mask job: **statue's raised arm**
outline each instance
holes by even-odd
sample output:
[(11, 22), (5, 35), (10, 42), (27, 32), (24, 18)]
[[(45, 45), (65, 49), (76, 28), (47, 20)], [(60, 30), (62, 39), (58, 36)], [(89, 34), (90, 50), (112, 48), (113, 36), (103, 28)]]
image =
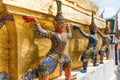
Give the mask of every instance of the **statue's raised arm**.
[(79, 31), (84, 37), (89, 38), (90, 37), (89, 34), (88, 34), (82, 30), (81, 31), (80, 26), (73, 26), (73, 30), (79, 30)]
[(101, 37), (105, 37), (105, 36), (99, 29), (97, 30), (98, 34), (100, 34)]
[(51, 38), (53, 32), (48, 30), (43, 29), (40, 24), (37, 18), (36, 18), (29, 16), (23, 16), (23, 19), (27, 22), (32, 22), (32, 20), (35, 24), (35, 28), (37, 29), (38, 36), (39, 35), (42, 37)]
[(38, 35), (42, 34), (41, 35), (42, 37), (51, 38), (53, 32), (48, 30), (43, 29), (40, 24), (36, 19), (35, 22), (35, 26), (37, 30)]

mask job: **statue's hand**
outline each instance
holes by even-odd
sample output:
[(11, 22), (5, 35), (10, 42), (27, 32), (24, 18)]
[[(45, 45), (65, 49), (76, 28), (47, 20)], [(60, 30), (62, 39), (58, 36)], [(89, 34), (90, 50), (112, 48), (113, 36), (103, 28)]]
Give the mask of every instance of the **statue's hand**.
[(75, 26), (77, 25), (73, 26), (73, 30), (77, 30), (80, 29), (80, 26)]
[(23, 16), (23, 19), (27, 22), (37, 21), (36, 20), (36, 18), (29, 16)]
[(70, 24), (66, 24), (66, 28), (71, 28), (72, 25)]

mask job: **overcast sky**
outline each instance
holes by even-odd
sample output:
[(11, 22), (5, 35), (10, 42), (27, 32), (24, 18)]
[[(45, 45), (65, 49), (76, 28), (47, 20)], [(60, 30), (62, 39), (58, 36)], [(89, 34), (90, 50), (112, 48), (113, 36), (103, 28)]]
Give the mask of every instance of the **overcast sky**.
[[(118, 10), (119, 8), (120, 10), (120, 0), (93, 0), (93, 2), (94, 2), (98, 5), (99, 9), (99, 12), (98, 14), (99, 16), (105, 7), (104, 18), (108, 18), (114, 15), (115, 15)], [(118, 14), (119, 22), (119, 30), (120, 28), (120, 13)]]

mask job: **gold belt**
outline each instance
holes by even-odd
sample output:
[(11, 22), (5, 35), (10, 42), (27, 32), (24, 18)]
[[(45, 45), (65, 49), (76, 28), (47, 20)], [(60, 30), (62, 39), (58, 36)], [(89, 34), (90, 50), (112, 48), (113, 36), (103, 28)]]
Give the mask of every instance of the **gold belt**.
[(58, 61), (59, 59), (60, 58), (51, 54), (47, 54), (55, 60)]
[(58, 61), (60, 58), (60, 57), (59, 53), (58, 53), (54, 51), (50, 51), (48, 55), (54, 59), (54, 60)]

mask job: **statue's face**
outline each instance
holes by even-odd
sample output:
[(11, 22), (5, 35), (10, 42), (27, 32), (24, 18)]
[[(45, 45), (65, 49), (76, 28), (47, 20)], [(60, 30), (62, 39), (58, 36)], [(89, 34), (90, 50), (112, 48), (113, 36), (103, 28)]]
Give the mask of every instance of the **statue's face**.
[(110, 30), (105, 30), (104, 33), (106, 34), (110, 34)]
[(98, 32), (97, 31), (97, 27), (93, 27), (90, 31), (94, 33)]
[(66, 20), (58, 20), (56, 23), (55, 27), (55, 31), (59, 33), (61, 33), (65, 31), (66, 29)]

